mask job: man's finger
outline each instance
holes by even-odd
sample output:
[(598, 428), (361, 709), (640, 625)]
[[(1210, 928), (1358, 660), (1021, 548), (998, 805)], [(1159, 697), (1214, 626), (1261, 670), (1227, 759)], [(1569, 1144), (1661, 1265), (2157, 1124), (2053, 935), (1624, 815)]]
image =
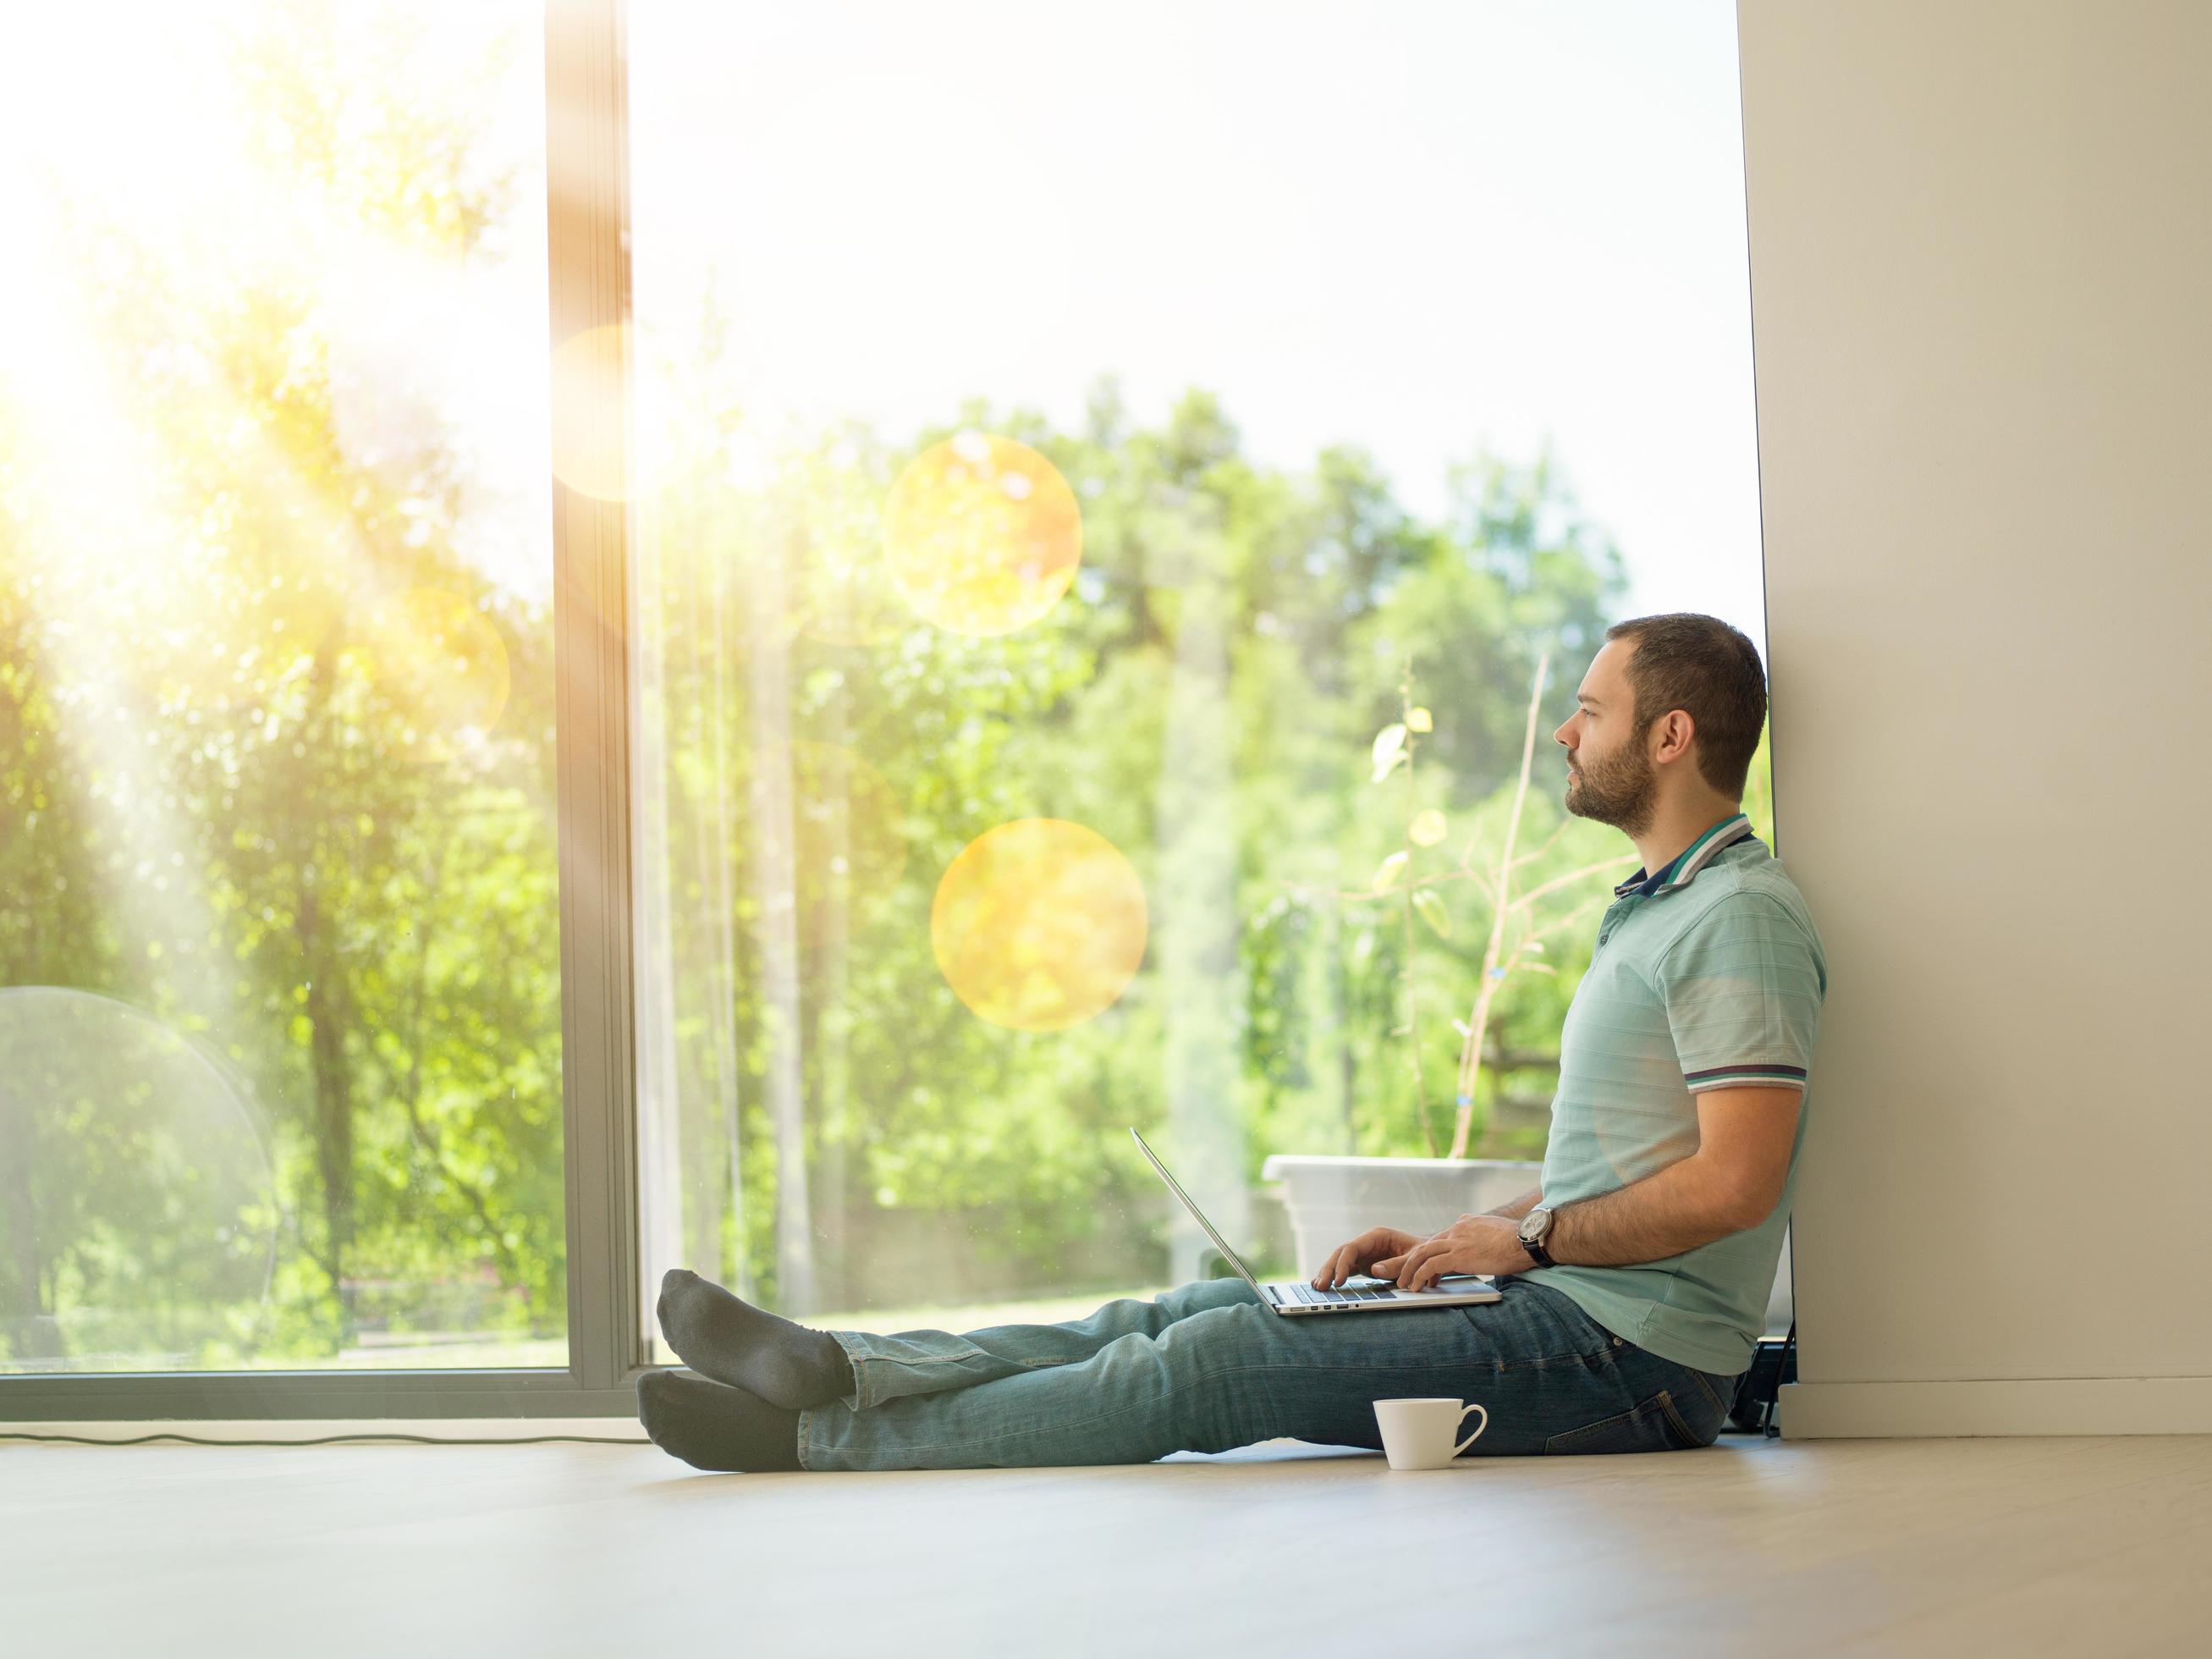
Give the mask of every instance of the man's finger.
[(1425, 1241), (1410, 1249), (1402, 1259), (1402, 1264), (1394, 1274), (1401, 1288), (1411, 1288), (1411, 1276), (1418, 1268), (1418, 1264), (1431, 1253), (1431, 1242)]
[(1314, 1281), (1316, 1287), (1331, 1286), (1334, 1282), (1337, 1272), (1337, 1265), (1342, 1255), (1345, 1247), (1340, 1247), (1336, 1250), (1331, 1253)]

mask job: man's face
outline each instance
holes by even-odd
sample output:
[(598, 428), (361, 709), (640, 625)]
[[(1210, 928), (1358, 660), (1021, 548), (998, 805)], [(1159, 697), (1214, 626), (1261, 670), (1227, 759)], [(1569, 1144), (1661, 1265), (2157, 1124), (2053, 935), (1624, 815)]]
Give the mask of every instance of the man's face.
[(1578, 687), (1578, 712), (1555, 731), (1554, 738), (1566, 747), (1569, 776), (1564, 801), (1569, 812), (1615, 826), (1632, 837), (1647, 829), (1656, 815), (1658, 773), (1647, 759), (1644, 743), (1633, 739), (1632, 700), (1625, 670), (1635, 647), (1632, 641), (1616, 640), (1605, 643)]

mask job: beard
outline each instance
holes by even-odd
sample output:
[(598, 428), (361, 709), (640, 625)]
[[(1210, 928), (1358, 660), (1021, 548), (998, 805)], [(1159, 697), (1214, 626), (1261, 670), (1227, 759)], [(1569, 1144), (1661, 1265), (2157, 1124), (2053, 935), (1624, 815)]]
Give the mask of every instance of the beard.
[(1647, 830), (1656, 817), (1658, 793), (1656, 771), (1644, 760), (1640, 746), (1632, 746), (1623, 754), (1595, 763), (1571, 762), (1571, 777), (1564, 799), (1569, 812), (1615, 827), (1632, 838)]

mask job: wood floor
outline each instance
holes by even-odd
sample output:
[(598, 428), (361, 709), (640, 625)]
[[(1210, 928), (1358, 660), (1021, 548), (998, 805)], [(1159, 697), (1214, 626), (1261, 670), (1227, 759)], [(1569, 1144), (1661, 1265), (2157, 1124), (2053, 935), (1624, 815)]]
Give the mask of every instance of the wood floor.
[(2193, 1655), (2212, 1653), (2212, 1436), (1770, 1442), (1731, 1435), (1701, 1452), (1467, 1461), (1443, 1472), (1394, 1474), (1378, 1455), (1284, 1443), (1139, 1467), (867, 1474), (702, 1475), (647, 1446), (0, 1446), (0, 1650), (13, 1655), (1174, 1655), (1711, 1654)]

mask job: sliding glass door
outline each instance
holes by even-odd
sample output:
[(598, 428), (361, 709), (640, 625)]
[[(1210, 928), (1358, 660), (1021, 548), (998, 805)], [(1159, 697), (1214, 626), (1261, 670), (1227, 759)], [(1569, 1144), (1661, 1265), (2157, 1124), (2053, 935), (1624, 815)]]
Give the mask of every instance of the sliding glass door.
[[(16, 75), (0, 158), (9, 335), (0, 352), (0, 1417), (403, 1414), (608, 1408), (635, 1347), (597, 1336), (595, 1391), (572, 1346), (573, 1139), (564, 1114), (564, 979), (576, 964), (604, 1007), (611, 918), (562, 916), (566, 866), (602, 865), (611, 851), (588, 804), (623, 787), (590, 722), (622, 718), (591, 688), (606, 623), (579, 601), (620, 555), (548, 482), (552, 315), (609, 301), (585, 257), (556, 274), (549, 255), (549, 43), (592, 118), (570, 125), (562, 163), (583, 237), (617, 240), (590, 185), (619, 139), (612, 16), (605, 8), (246, 1), (222, 6), (48, 8), (11, 26)], [(594, 1188), (583, 1206), (603, 1233), (611, 1203)]]
[[(1065, 1316), (1224, 1267), (1131, 1143), (1138, 1127), (1258, 1271), (1310, 1272), (1260, 1170), (1269, 1152), (1540, 1159), (1563, 1018), (1601, 908), (1637, 860), (1617, 832), (1566, 813), (1553, 731), (1629, 584), (1615, 529), (1577, 499), (1583, 478), (1661, 555), (1715, 543), (1756, 607), (1756, 510), (1728, 7), (1644, 18), (1449, 5), (738, 3), (633, 10), (629, 44), (635, 306), (617, 346), (635, 366), (632, 635), (641, 1303), (680, 1264), (797, 1318), (884, 1329)], [(1541, 914), (1498, 915), (1495, 860), (1511, 836), (1515, 893), (1554, 885)]]
[[(0, 1419), (582, 1415), (630, 1412), (662, 1272), (683, 1264), (793, 1317), (890, 1329), (1064, 1316), (1225, 1268), (1129, 1142), (1139, 1127), (1259, 1272), (1308, 1270), (1260, 1168), (1267, 1153), (1540, 1158), (1561, 1023), (1590, 943), (1575, 921), (1634, 864), (1617, 834), (1565, 812), (1549, 735), (1610, 621), (1699, 606), (1761, 629), (1729, 8), (1672, 9), (1132, 5), (237, 0), (190, 8), (52, 7), (13, 25), (21, 94), (0, 115), (8, 335), (0, 346)], [(1511, 842), (1511, 887), (1554, 902), (1502, 917), (1496, 858)], [(1764, 750), (1745, 805), (1772, 844)]]
[(125, 33), (96, 5), (27, 16), (4, 156), (10, 344), (0, 366), (9, 489), (0, 526), (0, 1368), (21, 1372), (567, 1364), (550, 534), (538, 444), (546, 422), (544, 58), (534, 6), (133, 8)]

